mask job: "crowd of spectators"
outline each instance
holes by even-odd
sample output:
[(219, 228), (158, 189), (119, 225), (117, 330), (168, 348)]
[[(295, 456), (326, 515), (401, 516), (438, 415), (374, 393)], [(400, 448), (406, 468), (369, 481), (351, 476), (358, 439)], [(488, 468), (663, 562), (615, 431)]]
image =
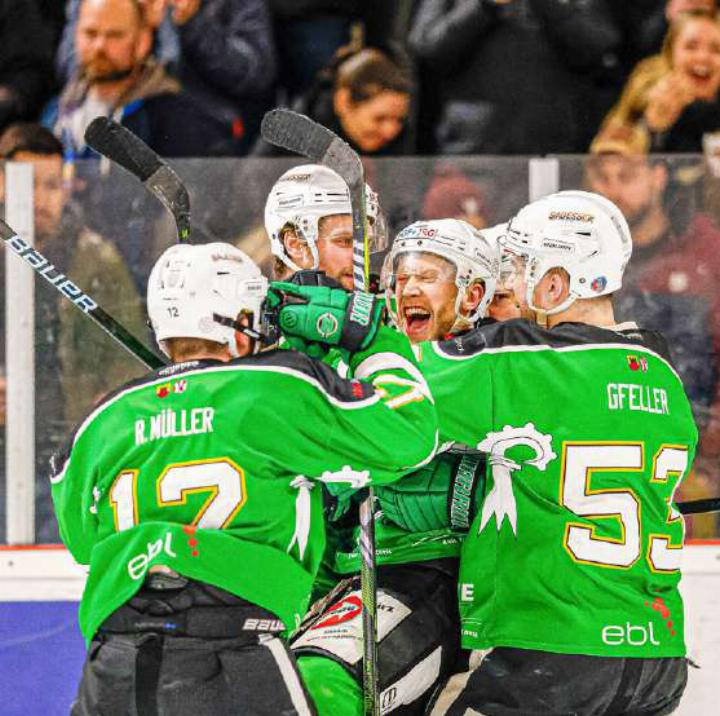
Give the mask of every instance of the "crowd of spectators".
[(16, 120), (39, 120), (59, 137), (68, 156), (86, 156), (82, 132), (93, 115), (109, 114), (139, 133), (157, 150), (174, 157), (267, 155), (273, 151), (258, 138), (263, 111), (277, 104), (295, 107), (333, 128), (365, 155), (425, 155), (586, 153), (598, 131), (625, 129), (643, 151), (701, 152), (703, 135), (720, 129), (720, 33), (715, 0), (638, 0), (631, 4), (614, 0), (129, 0), (0, 0), (0, 129)]

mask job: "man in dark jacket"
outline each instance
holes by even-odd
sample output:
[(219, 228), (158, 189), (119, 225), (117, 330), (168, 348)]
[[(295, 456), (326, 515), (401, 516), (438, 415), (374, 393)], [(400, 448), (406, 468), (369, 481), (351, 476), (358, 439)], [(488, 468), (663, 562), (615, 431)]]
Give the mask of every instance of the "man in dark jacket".
[(52, 52), (52, 38), (43, 24), (34, 0), (0, 0), (0, 131), (10, 122), (33, 117), (39, 110), (51, 89), (48, 80), (51, 74)]
[(421, 0), (409, 38), (410, 48), (416, 59), (426, 64), (430, 79), (422, 103), (434, 111), (434, 148), (445, 154), (491, 153), (496, 154), (577, 153), (585, 151), (604, 114), (618, 91), (616, 73), (619, 63), (617, 53), (624, 39), (607, 5), (597, 0)]
[(182, 92), (179, 82), (169, 76), (150, 54), (152, 34), (138, 0), (82, 0), (75, 39), (78, 62), (78, 73), (66, 85), (60, 97), (57, 118), (53, 123), (55, 133), (62, 139), (66, 153), (78, 157), (89, 153), (84, 141), (84, 131), (92, 119), (100, 115), (112, 116), (137, 134), (159, 153), (169, 156), (207, 156), (227, 154), (232, 152), (232, 126), (208, 112), (204, 105)]
[[(234, 153), (243, 154), (257, 129), (275, 79), (275, 52), (271, 22), (265, 0), (145, 0), (143, 7), (146, 22), (155, 32), (153, 53), (182, 84), (184, 90), (204, 106), (206, 111), (232, 130)], [(74, 71), (76, 60), (74, 37), (81, 0), (71, 0), (68, 9), (68, 20), (56, 61), (58, 73), (66, 79)]]

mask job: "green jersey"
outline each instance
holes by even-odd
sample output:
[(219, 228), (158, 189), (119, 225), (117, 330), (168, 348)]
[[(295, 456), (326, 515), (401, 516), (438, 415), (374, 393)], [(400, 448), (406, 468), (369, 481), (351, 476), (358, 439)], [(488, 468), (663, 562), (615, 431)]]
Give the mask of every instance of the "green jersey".
[(420, 345), (421, 365), (436, 401), (441, 441), (457, 441), (488, 453), (489, 467), (484, 499), (462, 548), (459, 595), (464, 647), (476, 649), (504, 646), (553, 652), (622, 657), (670, 657), (684, 655), (683, 604), (678, 590), (684, 524), (673, 504), (674, 492), (691, 465), (698, 436), (690, 406), (661, 337), (628, 324), (610, 331), (581, 324), (562, 324), (548, 331), (521, 320), (482, 328), (447, 342)]
[(62, 538), (77, 561), (91, 566), (78, 617), (83, 634), (89, 640), (104, 619), (139, 589), (150, 566), (164, 565), (185, 576), (216, 585), (275, 613), (290, 628), (303, 616), (325, 543), (321, 491), (315, 482), (350, 484), (354, 487), (391, 482), (430, 458), (436, 445), (435, 414), (406, 339), (387, 329), (380, 332), (371, 349), (354, 357), (355, 381), (340, 379), (329, 367), (293, 351), (273, 351), (227, 363), (204, 361), (166, 367), (118, 390), (102, 402), (74, 433), (71, 448), (51, 483)]

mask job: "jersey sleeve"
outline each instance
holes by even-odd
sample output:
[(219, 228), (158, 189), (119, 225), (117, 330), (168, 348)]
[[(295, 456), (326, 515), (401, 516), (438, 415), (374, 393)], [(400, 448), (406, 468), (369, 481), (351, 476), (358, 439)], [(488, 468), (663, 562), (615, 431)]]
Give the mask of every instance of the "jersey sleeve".
[(95, 470), (87, 459), (88, 452), (85, 442), (82, 438), (78, 442), (55, 456), (51, 462), (51, 492), (62, 540), (78, 563), (89, 564), (92, 549), (97, 539), (98, 531), (97, 509), (95, 503)]
[[(343, 483), (346, 487), (359, 488), (369, 484), (382, 484), (394, 481), (431, 459), (437, 446), (435, 407), (427, 383), (419, 370), (410, 345), (405, 337), (388, 328), (382, 328), (369, 349), (353, 355), (349, 369), (350, 379), (344, 379), (326, 365), (296, 354), (293, 359), (307, 377), (286, 387), (284, 401), (288, 400), (289, 390), (298, 391), (293, 398), (294, 412), (280, 417), (277, 409), (268, 407), (276, 424), (281, 420), (279, 430), (288, 436), (287, 443), (265, 447), (267, 451), (280, 450), (285, 454), (286, 463), (303, 475), (328, 483)], [(302, 445), (293, 451), (291, 435), (298, 435)], [(302, 384), (310, 381), (314, 388)]]

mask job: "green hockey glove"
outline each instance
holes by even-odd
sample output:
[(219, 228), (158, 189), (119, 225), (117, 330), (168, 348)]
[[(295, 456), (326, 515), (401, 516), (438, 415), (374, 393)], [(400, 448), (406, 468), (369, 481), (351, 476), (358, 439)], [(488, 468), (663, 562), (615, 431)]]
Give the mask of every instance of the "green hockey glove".
[(410, 532), (422, 532), (447, 528), (460, 532), (466, 532), (475, 517), (484, 492), (486, 459), (484, 454), (473, 452), (454, 452), (450, 451), (439, 455), (426, 466), (390, 485), (375, 487), (375, 493), (384, 516), (398, 526)]
[(270, 303), (278, 308), (278, 322), (280, 330), (291, 346), (307, 352), (308, 346), (335, 346), (350, 354), (363, 350), (369, 346), (381, 322), (383, 306), (373, 294), (358, 291), (349, 293), (342, 289), (326, 286), (295, 285), (289, 282), (273, 282), (268, 293)]

